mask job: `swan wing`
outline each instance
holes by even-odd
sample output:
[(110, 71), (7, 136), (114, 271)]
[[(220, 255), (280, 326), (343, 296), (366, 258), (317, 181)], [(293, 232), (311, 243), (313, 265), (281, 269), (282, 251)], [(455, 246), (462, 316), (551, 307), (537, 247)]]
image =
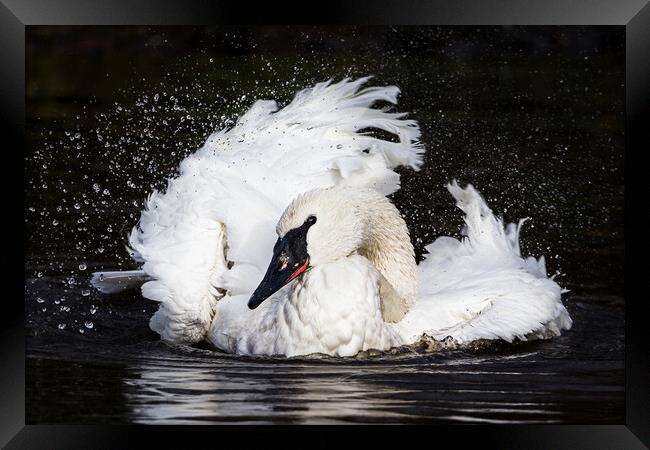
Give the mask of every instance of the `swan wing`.
[[(149, 279), (142, 287), (143, 296), (161, 303), (150, 323), (151, 328), (167, 340), (188, 343), (204, 339), (221, 297), (249, 295), (262, 277), (276, 238), (274, 227), (284, 208), (295, 196), (310, 189), (341, 185), (372, 187), (387, 195), (399, 189), (399, 175), (392, 170), (398, 166), (408, 166), (417, 170), (422, 162), (423, 149), (418, 142), (420, 131), (415, 121), (405, 119), (403, 114), (371, 107), (378, 101), (396, 103), (399, 90), (396, 86), (362, 88), (368, 77), (352, 81), (347, 79), (337, 83), (323, 82), (297, 93), (292, 102), (280, 110), (274, 101), (258, 100), (239, 119), (233, 128), (219, 131), (210, 136), (202, 147), (181, 162), (178, 176), (170, 180), (164, 192), (154, 191), (147, 200), (139, 222), (129, 236), (130, 249), (143, 261), (142, 269)], [(369, 128), (381, 129), (396, 136), (396, 142), (381, 139), (364, 132)]]
[(562, 288), (552, 279), (547, 277), (544, 258), (521, 258), (519, 246), (519, 234), (523, 221), (505, 227), (501, 220), (495, 217), (477, 191), (470, 185), (463, 189), (455, 181), (447, 186), (458, 206), (465, 214), (465, 237), (459, 240), (443, 236), (427, 247), (428, 255), (419, 267), (419, 297), (416, 305), (401, 324), (412, 342), (424, 333), (440, 341), (450, 337), (455, 343), (465, 344), (482, 339), (524, 340), (559, 335), (561, 330), (570, 328), (572, 321), (561, 300)]

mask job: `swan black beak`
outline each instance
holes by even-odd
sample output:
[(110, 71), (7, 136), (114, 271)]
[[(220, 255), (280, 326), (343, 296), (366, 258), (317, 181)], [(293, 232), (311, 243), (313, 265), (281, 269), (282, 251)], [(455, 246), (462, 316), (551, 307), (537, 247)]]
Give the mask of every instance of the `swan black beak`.
[(293, 263), (289, 263), (285, 269), (278, 269), (284, 264), (278, 260), (282, 257), (280, 256), (277, 258), (273, 258), (264, 278), (249, 300), (248, 305), (249, 309), (254, 309), (264, 301), (284, 286), (295, 279), (307, 269), (309, 264), (309, 260), (302, 261), (297, 261)]
[(287, 284), (292, 281), (306, 271), (309, 267), (309, 256), (307, 252), (307, 245), (306, 236), (309, 226), (302, 226), (288, 232), (284, 237), (278, 239), (274, 247), (272, 258), (265, 275), (263, 279), (252, 295), (248, 302), (248, 306), (251, 310), (257, 308), (261, 303)]

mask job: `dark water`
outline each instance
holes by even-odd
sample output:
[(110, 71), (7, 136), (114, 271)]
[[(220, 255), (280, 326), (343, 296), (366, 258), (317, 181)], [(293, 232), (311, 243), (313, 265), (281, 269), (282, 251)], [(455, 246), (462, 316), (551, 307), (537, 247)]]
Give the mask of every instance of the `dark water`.
[[(27, 321), (27, 422), (32, 423), (73, 422), (77, 423), (356, 422), (622, 423), (624, 419), (623, 163), (624, 29), (611, 27), (273, 28), (37, 28), (28, 29), (27, 70), (26, 243), (25, 294)], [(548, 272), (571, 291), (562, 297), (574, 321), (573, 329), (553, 341), (516, 344), (499, 343), (484, 349), (423, 354), (407, 349), (369, 358), (277, 359), (232, 356), (205, 348), (169, 345), (148, 329), (148, 320), (156, 306), (134, 291), (107, 297), (91, 290), (88, 280), (93, 270), (133, 267), (123, 246), (127, 232), (136, 224), (143, 200), (152, 188), (163, 188), (182, 158), (199, 146), (211, 131), (229, 124), (257, 98), (274, 98), (285, 104), (295, 91), (324, 79), (376, 74), (373, 84), (391, 83), (402, 87), (399, 109), (419, 121), (428, 156), (421, 172), (402, 171), (402, 189), (392, 197), (406, 218), (419, 257), (425, 245), (440, 235), (458, 235), (462, 218), (442, 185), (453, 178), (476, 185), (493, 209), (508, 221), (531, 217), (521, 236), (523, 254), (546, 255)]]

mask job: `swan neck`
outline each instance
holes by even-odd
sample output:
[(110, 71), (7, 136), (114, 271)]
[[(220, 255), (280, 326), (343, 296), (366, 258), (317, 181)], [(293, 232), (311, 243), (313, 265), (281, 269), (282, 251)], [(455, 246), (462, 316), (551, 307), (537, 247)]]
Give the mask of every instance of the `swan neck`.
[(383, 304), (381, 308), (387, 322), (398, 322), (415, 303), (417, 292), (417, 266), (414, 253), (407, 226), (396, 207), (385, 197), (381, 196), (375, 201), (365, 202), (361, 209), (365, 217), (366, 228), (363, 242), (357, 253), (367, 258), (383, 276), (384, 282), (380, 289)]

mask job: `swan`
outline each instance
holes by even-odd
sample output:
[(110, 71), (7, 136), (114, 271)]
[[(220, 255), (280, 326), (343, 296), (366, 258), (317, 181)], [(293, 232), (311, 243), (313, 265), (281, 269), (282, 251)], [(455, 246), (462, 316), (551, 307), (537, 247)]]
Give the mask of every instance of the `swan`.
[[(427, 255), (418, 266), (405, 221), (387, 196), (399, 189), (398, 165), (418, 170), (424, 153), (418, 123), (388, 109), (372, 107), (378, 101), (397, 104), (398, 87), (362, 87), (370, 79), (328, 81), (299, 92), (282, 110), (274, 101), (257, 100), (232, 128), (221, 130), (210, 136), (202, 147), (181, 162), (178, 176), (169, 180), (166, 191), (150, 193), (137, 226), (130, 232), (128, 250), (141, 269), (123, 272), (94, 272), (91, 283), (104, 294), (140, 286), (144, 297), (161, 303), (149, 326), (167, 341), (190, 344), (205, 340), (220, 350), (236, 354), (297, 356), (317, 353), (349, 357), (368, 350), (383, 350), (422, 343), (460, 347), (484, 340), (522, 340), (550, 338), (571, 327), (572, 321), (561, 301), (562, 288), (546, 274), (544, 258), (520, 256), (519, 233), (523, 222), (506, 225), (494, 215), (473, 185), (460, 187), (455, 180), (446, 186), (465, 216), (463, 238), (440, 237), (426, 247)], [(381, 139), (364, 130), (378, 128), (397, 136), (394, 140)]]

